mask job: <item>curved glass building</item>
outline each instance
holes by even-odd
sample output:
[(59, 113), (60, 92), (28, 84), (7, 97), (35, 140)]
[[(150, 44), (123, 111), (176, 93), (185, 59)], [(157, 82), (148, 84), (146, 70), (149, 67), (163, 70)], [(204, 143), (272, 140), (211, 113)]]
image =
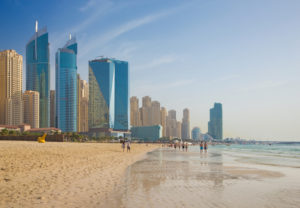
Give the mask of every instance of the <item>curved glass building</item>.
[(89, 119), (88, 123), (89, 125), (89, 129), (100, 129), (104, 128), (113, 129), (114, 125), (115, 117), (114, 118), (115, 106), (115, 66), (111, 59), (101, 58), (103, 59), (96, 59), (89, 62)]
[(58, 49), (56, 56), (56, 123), (57, 127), (61, 129), (64, 132), (77, 132), (77, 46), (76, 39), (70, 37), (70, 39), (63, 48)]
[(37, 30), (37, 22), (36, 27), (35, 33), (29, 41), (26, 46), (26, 90), (38, 91), (40, 95), (40, 125), (39, 123), (40, 128), (46, 127), (50, 127), (50, 77), (49, 54), (49, 46), (47, 29), (45, 28), (41, 30)]
[(129, 109), (129, 73), (128, 62), (107, 58), (94, 59), (96, 60), (89, 61), (89, 129), (101, 129), (105, 128), (112, 129), (116, 131), (128, 131), (130, 118)]

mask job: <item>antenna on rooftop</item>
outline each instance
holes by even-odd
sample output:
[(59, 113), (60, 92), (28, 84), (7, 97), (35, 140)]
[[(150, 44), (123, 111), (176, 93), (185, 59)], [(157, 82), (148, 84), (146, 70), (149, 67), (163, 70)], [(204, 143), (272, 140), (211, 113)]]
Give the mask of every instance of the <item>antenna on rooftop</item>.
[(35, 26), (35, 32), (38, 32), (38, 21), (36, 19)]

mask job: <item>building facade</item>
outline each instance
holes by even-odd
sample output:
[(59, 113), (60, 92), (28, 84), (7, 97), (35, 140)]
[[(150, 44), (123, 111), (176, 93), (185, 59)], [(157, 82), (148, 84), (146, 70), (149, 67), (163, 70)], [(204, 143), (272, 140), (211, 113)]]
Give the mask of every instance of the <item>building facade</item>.
[(160, 125), (161, 123), (160, 105), (161, 104), (157, 101), (152, 101), (151, 104), (151, 125)]
[(85, 80), (81, 80), (79, 74), (77, 76), (77, 131), (80, 132), (88, 132), (88, 103), (89, 95), (88, 91), (89, 89), (88, 84)]
[(182, 133), (181, 135), (182, 139), (190, 139), (190, 115), (189, 108), (188, 110), (187, 108), (183, 110), (182, 126)]
[(23, 60), (22, 56), (18, 54), (15, 50), (6, 50), (0, 52), (0, 124), (11, 125), (18, 125), (23, 123), (23, 119), (22, 84), (23, 72), (22, 74), (23, 66)]
[(89, 127), (89, 131), (92, 129), (101, 129), (105, 128), (112, 129), (114, 128), (114, 123), (115, 119), (114, 115), (115, 109), (114, 104), (115, 106), (115, 66), (113, 62), (109, 59), (100, 58), (102, 59), (96, 59), (89, 62), (89, 105), (88, 109), (89, 113), (89, 118), (88, 123)]
[(131, 119), (130, 124), (132, 126), (139, 126), (141, 125), (139, 109), (139, 99), (135, 96), (134, 96), (130, 98), (130, 121)]
[(141, 116), (142, 127), (143, 126), (151, 126), (152, 122), (151, 121), (151, 98), (148, 96), (144, 96), (142, 99)]
[(50, 127), (50, 77), (49, 54), (49, 46), (47, 29), (38, 30), (37, 23), (36, 21), (36, 26), (34, 35), (32, 37), (29, 41), (26, 46), (26, 90), (38, 91), (40, 94), (40, 127)]
[(160, 115), (161, 119), (162, 133), (163, 138), (164, 137), (166, 137), (166, 128), (167, 122), (166, 124), (167, 116), (167, 111), (165, 107), (162, 107), (160, 111), (161, 117)]
[(64, 132), (77, 132), (77, 46), (76, 39), (70, 37), (70, 39), (63, 48), (58, 49), (56, 56), (56, 119), (56, 126)]
[(146, 141), (156, 141), (160, 138), (162, 137), (162, 129), (161, 125), (155, 125), (153, 126), (145, 126), (135, 127), (131, 127), (131, 137), (133, 138), (140, 139)]
[(166, 121), (166, 136), (170, 138), (176, 138), (178, 137), (177, 124), (176, 115), (176, 111), (174, 110), (170, 110), (169, 109), (168, 114)]
[(222, 105), (221, 103), (214, 103), (214, 107), (210, 109), (210, 120), (208, 123), (208, 134), (215, 139), (219, 140), (223, 139), (223, 130)]
[(50, 90), (50, 127), (56, 127), (56, 107), (55, 90)]
[(35, 91), (25, 91), (23, 95), (24, 117), (24, 123), (26, 124), (30, 124), (31, 128), (39, 128), (39, 110), (40, 104), (39, 106), (40, 97), (39, 92)]
[(124, 131), (128, 131), (129, 130), (130, 120), (130, 116), (129, 95), (129, 66), (128, 62), (119, 60), (111, 59), (113, 61), (115, 69), (115, 99), (114, 126), (114, 130)]
[(194, 127), (192, 130), (192, 139), (195, 140), (200, 140), (201, 138), (201, 132), (199, 127)]

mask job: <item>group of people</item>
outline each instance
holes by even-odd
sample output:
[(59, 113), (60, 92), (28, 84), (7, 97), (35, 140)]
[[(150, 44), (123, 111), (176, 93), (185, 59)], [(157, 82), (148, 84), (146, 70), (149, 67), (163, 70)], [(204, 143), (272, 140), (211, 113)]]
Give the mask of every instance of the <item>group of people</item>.
[(125, 146), (127, 146), (127, 152), (130, 152), (131, 147), (130, 142), (131, 141), (127, 141), (127, 143), (124, 139), (122, 142), (121, 140), (123, 152), (125, 151)]
[(175, 143), (172, 145), (175, 149), (176, 150), (178, 146), (179, 151), (181, 148), (183, 152), (184, 150), (187, 151), (188, 149), (188, 143), (186, 142), (181, 142), (179, 143)]
[(208, 148), (207, 143), (208, 142), (205, 142), (201, 141), (200, 144), (200, 149), (201, 153), (203, 150), (203, 148), (206, 152)]

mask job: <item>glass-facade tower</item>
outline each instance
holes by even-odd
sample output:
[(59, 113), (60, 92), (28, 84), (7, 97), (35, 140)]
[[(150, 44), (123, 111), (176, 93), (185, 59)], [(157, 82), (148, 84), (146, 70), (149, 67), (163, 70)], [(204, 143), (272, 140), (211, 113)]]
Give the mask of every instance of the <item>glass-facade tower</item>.
[(208, 134), (214, 138), (215, 139), (219, 140), (223, 139), (223, 133), (222, 116), (222, 104), (220, 103), (215, 103), (213, 108), (210, 109), (210, 120), (208, 123)]
[(56, 123), (57, 127), (61, 129), (64, 132), (77, 132), (77, 46), (76, 39), (70, 37), (70, 39), (64, 47), (59, 49), (56, 54)]
[(117, 130), (127, 131), (129, 128), (130, 114), (129, 107), (130, 109), (129, 102), (129, 73), (128, 62), (124, 61), (114, 60), (113, 61), (115, 65), (115, 116), (114, 129)]
[(119, 131), (128, 131), (130, 118), (129, 109), (129, 73), (128, 62), (113, 59), (105, 58), (89, 61), (89, 128), (108, 128)]
[(114, 128), (114, 123), (115, 119), (114, 115), (115, 107), (114, 109), (115, 101), (115, 64), (109, 59), (100, 58), (102, 59), (96, 59), (89, 62), (89, 105), (88, 109), (89, 113), (88, 120), (89, 129), (105, 128), (112, 129)]
[(26, 90), (38, 91), (40, 94), (40, 125), (39, 123), (40, 128), (46, 127), (50, 127), (50, 78), (49, 55), (49, 46), (47, 29), (45, 28), (41, 30), (37, 30), (37, 22), (36, 27), (35, 33), (29, 41), (26, 46)]

